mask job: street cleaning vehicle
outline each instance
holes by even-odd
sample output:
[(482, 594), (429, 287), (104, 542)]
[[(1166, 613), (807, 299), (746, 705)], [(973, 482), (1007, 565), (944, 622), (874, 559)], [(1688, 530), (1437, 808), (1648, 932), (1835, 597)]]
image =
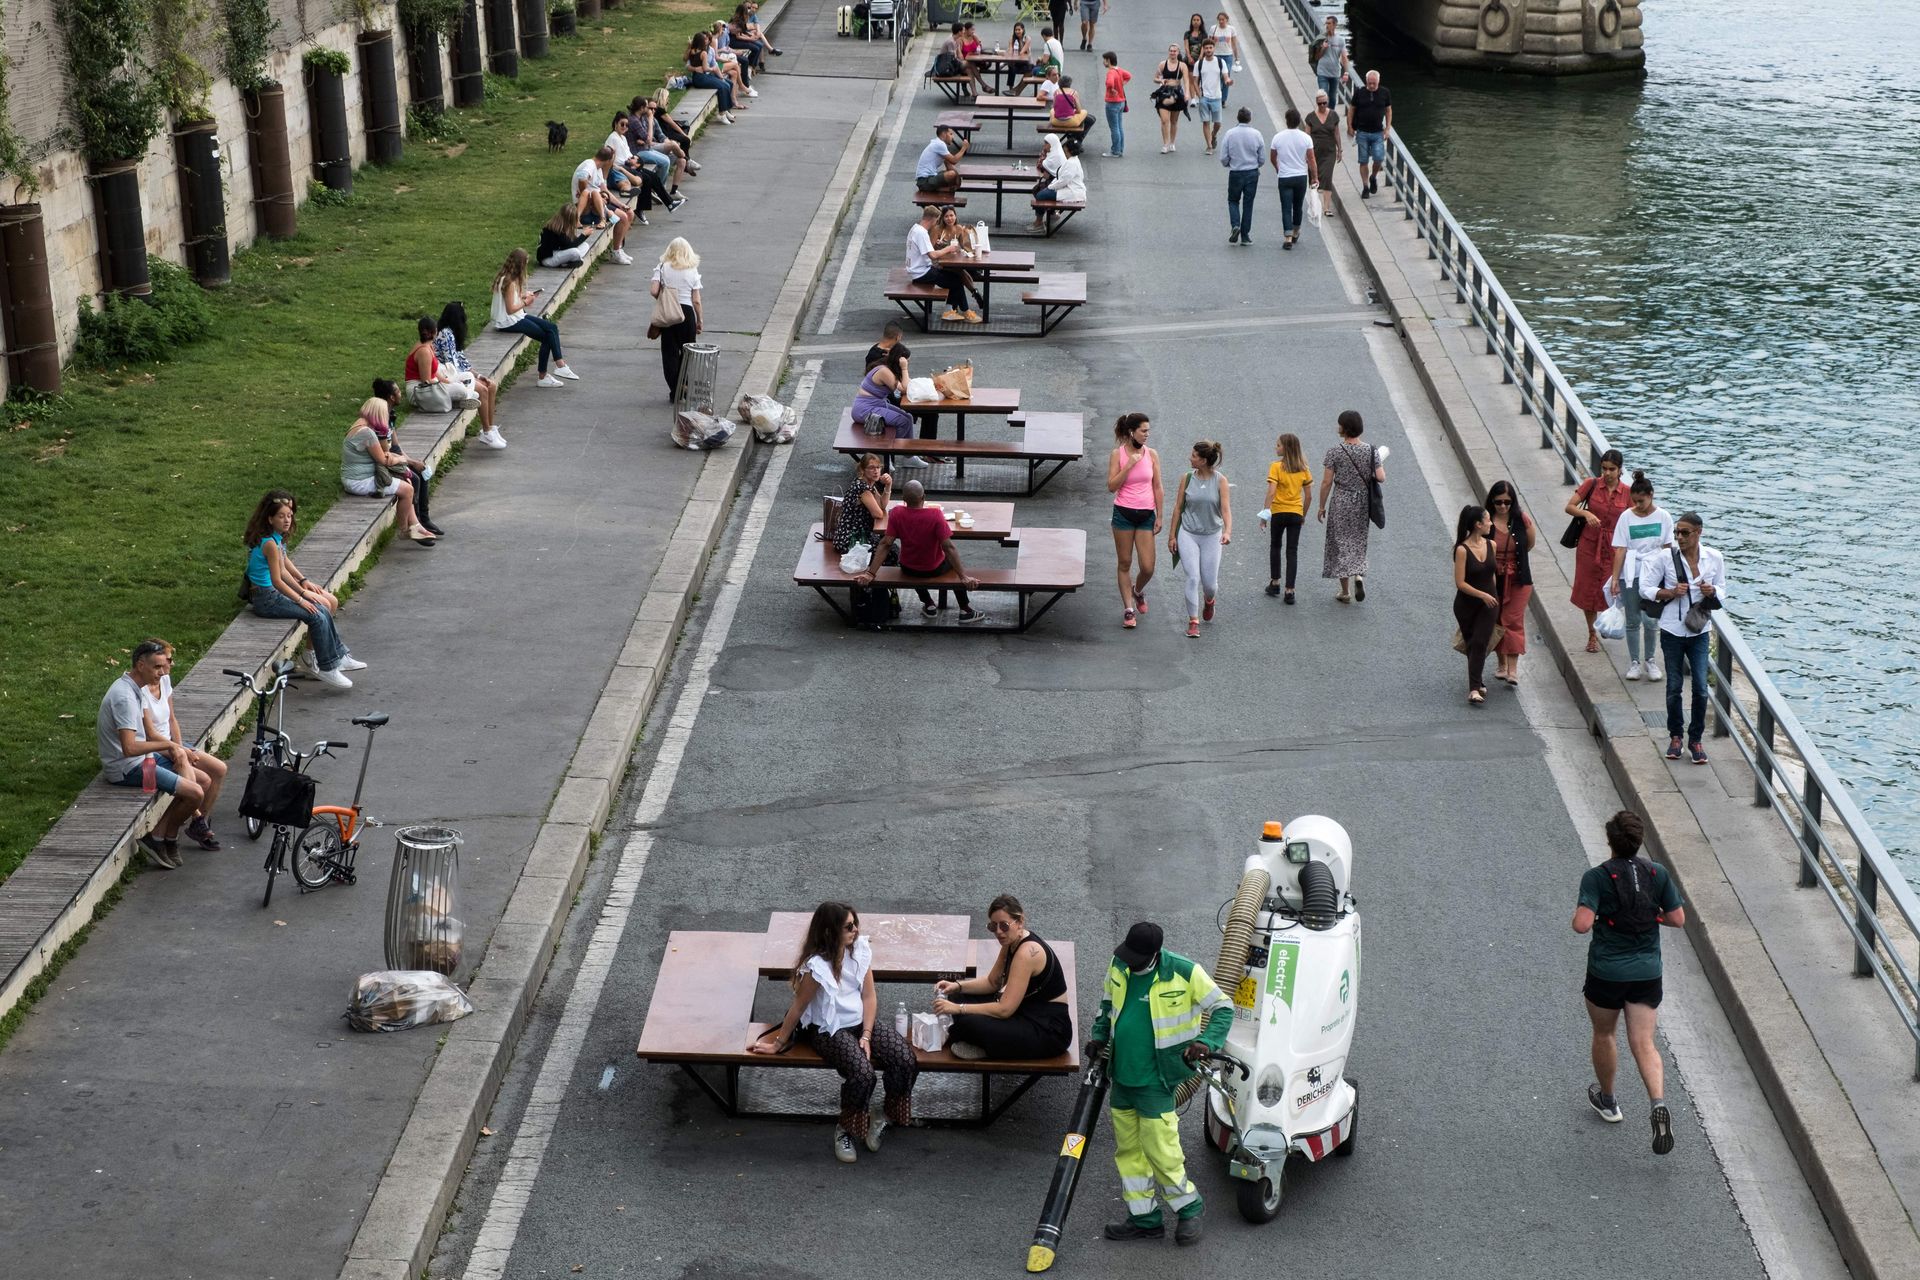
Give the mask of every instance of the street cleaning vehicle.
[(1361, 918), (1350, 890), (1351, 842), (1347, 832), (1331, 818), (1310, 814), (1286, 824), (1267, 822), (1256, 851), (1247, 858), (1237, 893), (1226, 906), (1221, 953), (1212, 975), (1223, 990), (1232, 991), (1236, 1017), (1222, 1053), (1209, 1058), (1207, 1069), (1182, 1089), (1180, 1102), (1205, 1087), (1205, 1129), (1210, 1144), (1226, 1156), (1243, 1218), (1255, 1223), (1270, 1221), (1280, 1211), (1289, 1178), (1301, 1165), (1354, 1154), (1359, 1119), (1357, 1082), (1345, 1073), (1357, 1014), (1361, 956)]

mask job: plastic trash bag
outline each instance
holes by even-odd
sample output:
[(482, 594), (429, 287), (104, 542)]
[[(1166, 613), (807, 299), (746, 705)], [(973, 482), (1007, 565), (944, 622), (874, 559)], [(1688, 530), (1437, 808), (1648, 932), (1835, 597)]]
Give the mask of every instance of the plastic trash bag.
[(680, 447), (692, 450), (709, 450), (721, 447), (729, 441), (737, 428), (731, 419), (718, 418), (698, 410), (677, 411), (671, 434), (674, 443)]
[(866, 572), (871, 564), (872, 546), (862, 543), (855, 543), (840, 558), (839, 564), (842, 573), (857, 574)]
[(1625, 637), (1626, 623), (1623, 605), (1616, 602), (1597, 616), (1595, 626), (1597, 633), (1604, 639), (1619, 639)]
[(933, 378), (929, 377), (910, 377), (907, 384), (906, 401), (914, 403), (925, 403), (938, 401), (942, 398)]
[(744, 397), (738, 407), (739, 417), (751, 426), (757, 439), (764, 443), (782, 444), (791, 442), (797, 430), (798, 419), (792, 409), (769, 396), (758, 395)]
[(428, 971), (386, 970), (363, 974), (354, 985), (346, 1015), (349, 1026), (358, 1031), (388, 1032), (429, 1024), (455, 1021), (476, 1011), (468, 998), (443, 974)]

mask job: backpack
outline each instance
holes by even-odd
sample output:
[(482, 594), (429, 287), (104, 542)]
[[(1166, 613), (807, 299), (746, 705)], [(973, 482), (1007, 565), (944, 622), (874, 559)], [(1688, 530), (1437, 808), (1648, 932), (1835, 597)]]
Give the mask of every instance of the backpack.
[(1615, 906), (1611, 913), (1602, 913), (1601, 918), (1608, 927), (1617, 932), (1632, 934), (1644, 934), (1658, 927), (1661, 910), (1655, 895), (1657, 873), (1653, 864), (1643, 858), (1633, 857), (1622, 859), (1610, 859), (1603, 864), (1610, 879)]
[(1310, 68), (1316, 68), (1327, 47), (1327, 39), (1323, 36), (1315, 40), (1311, 46), (1308, 55), (1308, 63)]

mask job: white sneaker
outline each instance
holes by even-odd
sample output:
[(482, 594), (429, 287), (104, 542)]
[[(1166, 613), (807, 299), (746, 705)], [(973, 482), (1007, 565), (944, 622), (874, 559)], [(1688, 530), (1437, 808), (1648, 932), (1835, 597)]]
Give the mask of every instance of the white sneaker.
[(633, 265), (633, 258), (622, 249), (612, 249), (610, 255), (615, 262), (621, 265)]
[(745, 90), (747, 97), (754, 98), (758, 98), (760, 95), (756, 89), (749, 87)]
[(1639, 681), (1642, 677), (1643, 667), (1640, 661), (1636, 660), (1631, 662), (1625, 674), (1625, 681)]
[(507, 448), (507, 443), (495, 427), (482, 432), (477, 438), (480, 442), (493, 449), (503, 449)]
[(580, 380), (580, 376), (567, 365), (555, 365), (552, 371), (555, 376), (567, 380)]
[(368, 664), (347, 654), (338, 665), (337, 670), (344, 672), (358, 671), (366, 669)]
[(1650, 659), (1645, 665), (1645, 678), (1649, 681), (1655, 681), (1664, 679), (1664, 672), (1658, 662)]
[(687, 171), (694, 174), (698, 174), (702, 167), (700, 162), (690, 159), (686, 161)]
[(717, 117), (720, 123), (727, 125), (731, 125), (735, 123), (734, 119), (730, 113), (722, 112)]
[(911, 469), (929, 468), (931, 464), (924, 458), (917, 455), (902, 458), (897, 464), (900, 468)]
[(853, 1164), (857, 1159), (857, 1154), (852, 1139), (844, 1130), (836, 1128), (833, 1140), (833, 1147), (836, 1159), (843, 1163)]
[(881, 1115), (875, 1115), (870, 1118), (869, 1131), (865, 1141), (865, 1145), (869, 1152), (877, 1154), (881, 1150), (882, 1137), (888, 1127), (888, 1121)]
[(345, 690), (353, 688), (353, 682), (338, 669), (317, 671), (317, 677), (321, 682), (334, 688)]
[(544, 388), (555, 388), (560, 387), (564, 384), (557, 378), (549, 374), (538, 378), (536, 386)]

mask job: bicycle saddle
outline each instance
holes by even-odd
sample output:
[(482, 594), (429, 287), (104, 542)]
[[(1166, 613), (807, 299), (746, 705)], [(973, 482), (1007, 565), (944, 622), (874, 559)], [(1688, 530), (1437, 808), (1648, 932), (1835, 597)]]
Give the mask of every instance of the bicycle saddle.
[(390, 718), (386, 713), (378, 713), (368, 716), (352, 718), (351, 723), (357, 726), (375, 728), (387, 724)]

